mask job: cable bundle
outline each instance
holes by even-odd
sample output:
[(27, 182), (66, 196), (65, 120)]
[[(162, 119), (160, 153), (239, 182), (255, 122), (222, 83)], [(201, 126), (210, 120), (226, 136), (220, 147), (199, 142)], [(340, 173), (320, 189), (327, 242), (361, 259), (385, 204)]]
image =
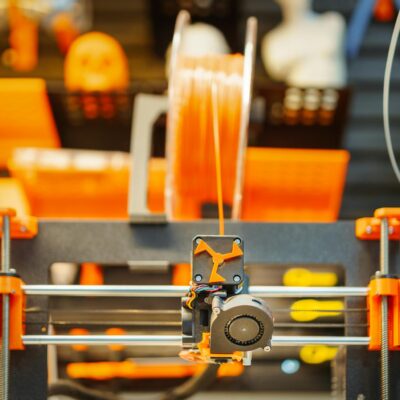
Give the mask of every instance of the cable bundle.
[[(167, 188), (167, 206), (170, 216), (175, 219), (188, 219), (201, 217), (201, 209), (204, 204), (217, 203), (216, 158), (213, 131), (213, 115), (217, 111), (219, 133), (223, 197), (225, 204), (232, 205), (236, 176), (236, 168), (238, 156), (239, 135), (241, 114), (243, 77), (243, 55), (214, 55), (212, 56), (195, 57), (183, 56), (178, 58), (170, 89), (171, 100), (169, 118), (168, 156), (169, 158)], [(213, 108), (213, 89), (217, 101)]]

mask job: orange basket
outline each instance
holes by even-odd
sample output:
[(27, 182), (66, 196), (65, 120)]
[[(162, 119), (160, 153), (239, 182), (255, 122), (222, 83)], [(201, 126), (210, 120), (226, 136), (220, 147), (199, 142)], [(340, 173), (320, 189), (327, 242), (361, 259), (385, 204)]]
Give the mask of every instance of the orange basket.
[[(21, 182), (27, 194), (32, 210), (32, 214), (38, 217), (77, 218), (127, 218), (128, 187), (130, 162), (128, 153), (73, 150), (61, 150), (24, 148), (15, 150), (8, 164), (10, 173)], [(150, 164), (149, 191), (148, 196), (150, 210), (154, 212), (162, 212), (164, 207), (165, 159), (151, 159)]]
[[(34, 149), (27, 148), (15, 150), (9, 164), (11, 175), (20, 181), (28, 197), (33, 215), (40, 217), (103, 218), (127, 218), (127, 207), (129, 172), (129, 155), (125, 153), (89, 151)], [(336, 220), (339, 212), (349, 158), (348, 152), (341, 150), (311, 150), (248, 148), (246, 153), (245, 176), (242, 219), (249, 221), (294, 222), (330, 222)], [(164, 188), (166, 164), (165, 159), (150, 159), (150, 166), (148, 201), (151, 212), (164, 212)]]
[(250, 221), (293, 222), (329, 222), (336, 221), (339, 213), (349, 159), (349, 153), (344, 150), (312, 150), (257, 148), (248, 148), (246, 154), (246, 164), (243, 200), (242, 219)]
[(46, 85), (44, 80), (40, 79), (23, 79), (19, 78), (13, 79), (0, 79), (0, 110), (1, 115), (0, 122), (0, 168), (5, 167), (10, 156), (14, 148), (19, 147), (59, 147), (59, 141), (56, 127), (46, 92)]

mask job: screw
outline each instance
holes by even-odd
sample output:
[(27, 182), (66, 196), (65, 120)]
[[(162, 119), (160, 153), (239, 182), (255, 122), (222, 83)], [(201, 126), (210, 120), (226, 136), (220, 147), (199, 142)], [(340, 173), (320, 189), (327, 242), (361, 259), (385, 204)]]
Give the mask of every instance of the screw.
[(195, 280), (196, 282), (200, 282), (202, 279), (203, 278), (201, 274), (197, 274), (196, 276), (195, 274)]
[(195, 239), (195, 243), (198, 244), (199, 244), (201, 240), (202, 239), (198, 237)]
[(221, 309), (217, 307), (215, 307), (214, 309), (213, 307), (213, 312), (215, 315), (219, 315), (221, 313)]
[(264, 347), (264, 351), (266, 352), (270, 352), (271, 351), (271, 347), (267, 345), (267, 346)]
[(390, 235), (394, 233), (394, 227), (393, 226), (389, 226), (388, 228), (388, 232)]
[[(389, 400), (389, 390), (390, 386), (389, 375), (390, 368), (389, 359), (389, 350), (388, 337), (389, 333), (388, 320), (388, 300), (387, 296), (382, 296), (381, 299), (381, 368), (381, 400)], [(380, 254), (380, 271), (382, 275), (389, 274), (389, 227), (387, 218), (383, 218), (381, 222)]]
[(241, 239), (239, 238), (237, 238), (234, 240), (234, 244), (235, 243), (239, 245), (241, 244)]
[(372, 228), (369, 224), (366, 228), (366, 232), (367, 234), (371, 234), (372, 232)]
[(241, 281), (241, 277), (238, 275), (234, 275), (233, 279), (235, 283), (236, 282), (237, 283)]
[(22, 232), (23, 233), (27, 231), (27, 228), (25, 226), (21, 225), (20, 228), (20, 232)]

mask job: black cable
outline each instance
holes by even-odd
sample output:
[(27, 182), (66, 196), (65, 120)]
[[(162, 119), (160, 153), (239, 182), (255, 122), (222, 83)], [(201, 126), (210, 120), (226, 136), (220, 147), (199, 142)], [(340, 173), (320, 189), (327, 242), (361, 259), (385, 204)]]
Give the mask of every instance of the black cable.
[(118, 400), (117, 396), (111, 393), (106, 393), (96, 390), (87, 388), (84, 386), (75, 382), (67, 380), (61, 380), (54, 383), (50, 384), (48, 391), (48, 397), (53, 396), (67, 396), (77, 400)]
[(159, 400), (181, 400), (186, 399), (198, 392), (206, 389), (216, 380), (219, 367), (219, 365), (215, 364), (208, 364), (206, 368), (200, 373), (195, 375), (187, 380), (182, 384), (162, 394)]
[[(208, 364), (206, 368), (200, 373), (193, 376), (180, 385), (161, 394), (156, 400), (183, 400), (188, 398), (200, 391), (206, 389), (216, 380), (219, 367), (219, 365), (213, 364)], [(111, 393), (106, 393), (96, 390), (87, 388), (84, 386), (75, 382), (66, 380), (61, 380), (54, 383), (49, 386), (48, 397), (53, 396), (67, 396), (72, 398), (75, 400), (119, 400), (118, 396)]]
[(394, 60), (395, 52), (400, 31), (400, 10), (396, 19), (396, 20), (392, 35), (388, 52), (386, 64), (384, 77), (383, 98), (383, 112), (384, 132), (388, 155), (395, 175), (400, 183), (400, 168), (397, 162), (393, 147), (391, 135), (389, 116), (389, 102), (390, 86), (392, 66)]

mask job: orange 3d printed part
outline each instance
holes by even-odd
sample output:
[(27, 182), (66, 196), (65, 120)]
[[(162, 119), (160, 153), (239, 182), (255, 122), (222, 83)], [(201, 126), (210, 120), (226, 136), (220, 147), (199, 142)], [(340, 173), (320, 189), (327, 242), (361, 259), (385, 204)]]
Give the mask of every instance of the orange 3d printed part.
[(386, 22), (391, 21), (394, 19), (396, 12), (395, 5), (393, 0), (377, 0), (374, 9), (374, 15), (376, 19), (382, 22)]
[(59, 47), (62, 53), (65, 54), (73, 42), (79, 35), (78, 29), (74, 26), (73, 22), (69, 13), (64, 11), (55, 16), (51, 24)]
[[(25, 295), (22, 289), (23, 283), (20, 277), (13, 270), (8, 267), (4, 269), (5, 259), (9, 265), (9, 260), (5, 250), (6, 246), (3, 246), (5, 238), (2, 238), (2, 249), (5, 253), (2, 254), (2, 268), (0, 276), (0, 317), (1, 325), (5, 321), (2, 316), (5, 309), (2, 302), (9, 301), (9, 308), (7, 305), (6, 309), (9, 313), (8, 322), (9, 320), (9, 346), (10, 350), (20, 350), (24, 349), (24, 346), (22, 338), (25, 330)], [(15, 218), (16, 214), (15, 210), (10, 208), (0, 208), (0, 220), (2, 224), (5, 223), (5, 218), (7, 218), (12, 225), (12, 218)], [(4, 334), (3, 326), (2, 328), (1, 326), (0, 335)], [(1, 342), (3, 345), (3, 339), (7, 339), (5, 335)], [(3, 235), (3, 227), (0, 228)]]
[[(17, 215), (11, 216), (11, 224), (10, 229), (11, 237), (17, 239), (29, 239), (35, 237), (38, 231), (38, 226), (37, 219), (31, 216), (31, 209), (26, 195), (21, 184), (17, 179), (11, 178), (0, 178), (0, 211), (3, 207), (5, 209), (11, 204)], [(2, 221), (0, 218), (0, 229), (2, 226)], [(0, 230), (0, 238), (2, 237), (2, 233)]]
[(9, 0), (9, 22), (10, 32), (9, 41), (11, 48), (5, 51), (3, 58), (7, 64), (17, 71), (30, 71), (36, 67), (38, 59), (38, 22), (24, 10), (21, 8), (19, 0)]
[[(174, 378), (176, 379), (188, 377), (202, 372), (206, 368), (207, 364), (190, 364), (181, 362), (171, 363), (141, 363), (130, 360), (119, 362), (109, 362), (75, 363), (71, 363), (67, 365), (67, 373), (70, 378), (77, 379), (82, 379), (105, 380), (117, 378), (134, 379), (153, 379)], [(236, 362), (221, 365), (218, 371), (218, 377), (239, 376), (243, 372), (244, 368), (242, 364)]]
[(15, 211), (17, 215), (31, 215), (31, 211), (29, 202), (25, 192), (21, 184), (18, 179), (12, 178), (0, 178), (0, 208), (7, 208), (11, 205)]
[(120, 44), (112, 37), (106, 34), (98, 32), (91, 32), (78, 37), (72, 44), (67, 55), (65, 62), (64, 71), (66, 88), (71, 91), (110, 91), (123, 90), (127, 88), (129, 83), (129, 71), (127, 58)]
[(236, 170), (238, 155), (242, 95), (243, 55), (215, 55), (213, 56), (195, 57), (183, 56), (178, 58), (175, 75), (179, 78), (172, 81), (173, 100), (170, 109), (171, 127), (168, 140), (168, 152), (170, 159), (168, 175), (171, 187), (167, 189), (167, 206), (172, 217), (178, 219), (197, 218), (201, 216), (201, 208), (204, 203), (217, 203), (216, 184), (215, 150), (213, 134), (213, 122), (212, 89), (213, 85), (217, 85), (217, 101), (219, 134), (221, 149), (221, 169), (223, 180), (223, 195), (224, 203), (232, 205), (236, 178)]
[[(388, 346), (389, 350), (400, 350), (400, 279), (395, 276), (391, 275), (378, 273), (370, 280), (367, 301), (368, 317), (368, 331), (370, 339), (369, 346), (369, 350), (380, 350), (382, 346), (382, 317), (383, 319), (382, 304), (383, 298), (387, 298)], [(382, 240), (381, 233), (381, 226), (383, 218), (387, 220), (387, 228), (388, 240), (400, 240), (400, 207), (384, 207), (375, 210), (373, 217), (360, 218), (356, 220), (355, 229), (356, 237), (360, 240)], [(381, 254), (381, 264), (386, 257)], [(385, 251), (381, 249), (381, 252)]]
[(365, 217), (357, 219), (356, 222), (355, 229), (356, 237), (361, 240), (380, 240), (381, 218), (388, 218), (389, 232), (389, 240), (400, 240), (400, 208), (392, 207), (390, 208), (382, 208), (375, 210), (373, 217)]
[[(9, 344), (11, 350), (23, 350), (24, 348), (22, 337), (25, 332), (25, 305), (26, 301), (24, 293), (22, 289), (23, 283), (21, 279), (17, 276), (8, 275), (0, 276), (0, 295), (7, 294), (10, 296), (10, 335)], [(3, 296), (0, 296), (0, 305), (1, 305)], [(1, 310), (0, 315), (1, 317)]]
[(370, 339), (369, 348), (371, 350), (380, 350), (382, 341), (381, 326), (382, 317), (381, 306), (382, 296), (387, 296), (388, 300), (388, 317), (389, 333), (388, 342), (390, 350), (400, 350), (400, 279), (393, 277), (380, 277), (378, 276), (370, 280), (369, 291), (367, 298), (369, 335)]
[(60, 146), (57, 132), (46, 91), (46, 85), (44, 80), (40, 79), (13, 79), (0, 79), (0, 108), (1, 112), (0, 125), (0, 168), (5, 166), (14, 148), (31, 146), (36, 147), (47, 147), (52, 148)]

